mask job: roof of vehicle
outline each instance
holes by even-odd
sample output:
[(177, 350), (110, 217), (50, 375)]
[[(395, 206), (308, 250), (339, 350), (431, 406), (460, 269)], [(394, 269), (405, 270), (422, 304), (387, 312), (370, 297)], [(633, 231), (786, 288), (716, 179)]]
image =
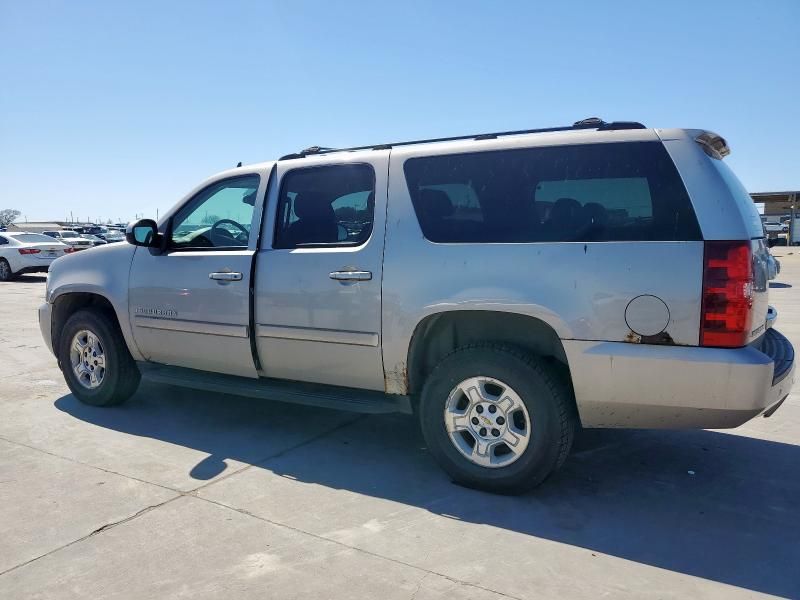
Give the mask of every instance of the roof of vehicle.
[(368, 158), (371, 152), (393, 149), (400, 160), (418, 154), (427, 156), (543, 146), (628, 142), (663, 141), (683, 139), (691, 139), (701, 144), (706, 152), (716, 158), (724, 158), (730, 151), (725, 140), (717, 134), (703, 129), (663, 128), (649, 128), (641, 123), (633, 121), (621, 121), (607, 122), (595, 116), (567, 126), (477, 134), (340, 148), (311, 147), (296, 153), (284, 155), (276, 161), (267, 161), (246, 165), (243, 169), (241, 164), (213, 175), (200, 184), (192, 193), (211, 182), (264, 169), (270, 169), (277, 162), (314, 158), (314, 164), (335, 163), (344, 158), (348, 161)]
[(534, 134), (588, 130), (601, 131), (612, 131), (646, 129), (643, 124), (633, 121), (623, 121), (607, 122), (597, 117), (591, 117), (576, 122), (569, 126), (562, 126), (522, 130), (516, 130), (425, 139), (376, 144), (344, 148), (333, 148), (317, 146), (312, 146), (299, 152), (282, 156), (279, 160), (287, 160), (337, 152), (349, 152), (361, 150), (379, 150), (392, 148), (400, 146), (412, 146), (435, 143), (468, 140), (489, 140), (509, 136), (517, 136)]

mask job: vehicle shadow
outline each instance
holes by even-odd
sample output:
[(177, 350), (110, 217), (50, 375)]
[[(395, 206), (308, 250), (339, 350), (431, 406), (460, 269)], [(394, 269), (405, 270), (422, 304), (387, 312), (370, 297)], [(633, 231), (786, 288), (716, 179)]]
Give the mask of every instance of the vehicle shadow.
[(252, 448), (253, 435), (269, 436), (279, 410), (283, 427), (302, 434), (311, 415), (320, 413), (317, 409), (145, 384), (125, 406), (106, 410), (82, 405), (70, 394), (57, 399), (54, 406), (77, 419), (106, 428), (196, 449), (210, 455), (191, 469), (191, 476), (202, 482), (225, 470), (225, 459), (236, 459), (293, 479), (403, 503), (458, 520), (487, 525), (576, 546), (663, 569), (783, 597), (800, 597), (800, 526), (796, 517), (800, 501), (800, 446), (711, 431), (589, 430), (582, 432), (566, 465), (540, 488), (522, 497), (502, 497), (461, 488), (450, 483), (428, 454), (414, 418), (402, 415), (362, 416), (340, 429), (260, 463)]
[(21, 274), (23, 275), (18, 275), (9, 282), (2, 282), (5, 283), (13, 283), (17, 282), (26, 283), (45, 283), (47, 280), (46, 276), (25, 274)]
[(790, 284), (778, 282), (769, 282), (769, 287), (772, 288), (792, 288), (792, 285)]

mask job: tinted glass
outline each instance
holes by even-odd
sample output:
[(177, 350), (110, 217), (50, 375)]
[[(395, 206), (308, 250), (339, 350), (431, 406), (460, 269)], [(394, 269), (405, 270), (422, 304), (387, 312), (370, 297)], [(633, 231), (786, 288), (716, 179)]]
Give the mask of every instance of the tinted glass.
[[(6, 245), (8, 244), (8, 240), (5, 237), (1, 236), (0, 237), (0, 245)], [(52, 241), (51, 239), (50, 241)]]
[(764, 233), (759, 213), (754, 202), (738, 178), (723, 160), (716, 159), (708, 157), (719, 173), (724, 182), (730, 191), (739, 209), (743, 215), (751, 238), (763, 237)]
[(549, 147), (416, 158), (406, 161), (404, 169), (413, 204), (424, 235), (433, 242), (511, 242), (700, 240), (700, 231), (687, 194), (674, 165), (659, 141)]
[(298, 169), (290, 171), (284, 176), (281, 186), (276, 225), (275, 248), (290, 248), (314, 246), (353, 246), (365, 243), (371, 234), (374, 210), (375, 178), (372, 166), (364, 164), (352, 164)]
[(20, 242), (25, 243), (53, 243), (54, 241), (53, 237), (41, 234), (25, 233), (23, 234), (16, 234), (9, 236)]
[(258, 175), (250, 175), (216, 183), (202, 191), (177, 213), (173, 220), (171, 239), (171, 248), (246, 248), (248, 245), (259, 179)]

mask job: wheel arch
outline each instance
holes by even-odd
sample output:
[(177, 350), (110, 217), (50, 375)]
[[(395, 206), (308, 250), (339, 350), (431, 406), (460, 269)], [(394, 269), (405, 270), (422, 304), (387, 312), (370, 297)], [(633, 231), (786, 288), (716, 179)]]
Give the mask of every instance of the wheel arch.
[(115, 325), (121, 330), (121, 321), (111, 301), (105, 296), (96, 292), (82, 291), (70, 291), (57, 296), (52, 300), (53, 307), (51, 315), (51, 339), (54, 351), (58, 352), (62, 331), (65, 324), (69, 317), (79, 310), (90, 308), (103, 312), (110, 318), (114, 320)]
[(458, 348), (474, 343), (491, 342), (515, 347), (526, 353), (551, 360), (571, 387), (571, 379), (567, 358), (562, 342), (553, 327), (541, 319), (520, 313), (484, 310), (454, 310), (435, 313), (427, 316), (418, 323), (412, 335), (407, 355), (406, 389), (409, 394), (418, 395), (427, 376), (443, 358)]

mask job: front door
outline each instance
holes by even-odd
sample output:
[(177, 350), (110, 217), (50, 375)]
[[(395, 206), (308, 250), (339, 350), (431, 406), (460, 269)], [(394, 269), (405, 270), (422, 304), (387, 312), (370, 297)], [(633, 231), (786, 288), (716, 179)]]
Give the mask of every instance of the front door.
[(313, 157), (278, 162), (275, 183), (270, 189), (261, 249), (256, 259), (255, 310), (258, 351), (264, 374), (270, 377), (383, 390), (383, 370), (380, 346), (382, 261), (388, 173), (388, 150), (372, 150), (364, 152)]
[(137, 346), (148, 360), (165, 364), (243, 376), (258, 377), (250, 345), (249, 294), (251, 266), (257, 240), (255, 233), (259, 225), (258, 199), (263, 197), (266, 177), (253, 173), (215, 181), (193, 196), (174, 214), (166, 252), (158, 255), (147, 248), (137, 247), (130, 272), (129, 295), (130, 317)]

